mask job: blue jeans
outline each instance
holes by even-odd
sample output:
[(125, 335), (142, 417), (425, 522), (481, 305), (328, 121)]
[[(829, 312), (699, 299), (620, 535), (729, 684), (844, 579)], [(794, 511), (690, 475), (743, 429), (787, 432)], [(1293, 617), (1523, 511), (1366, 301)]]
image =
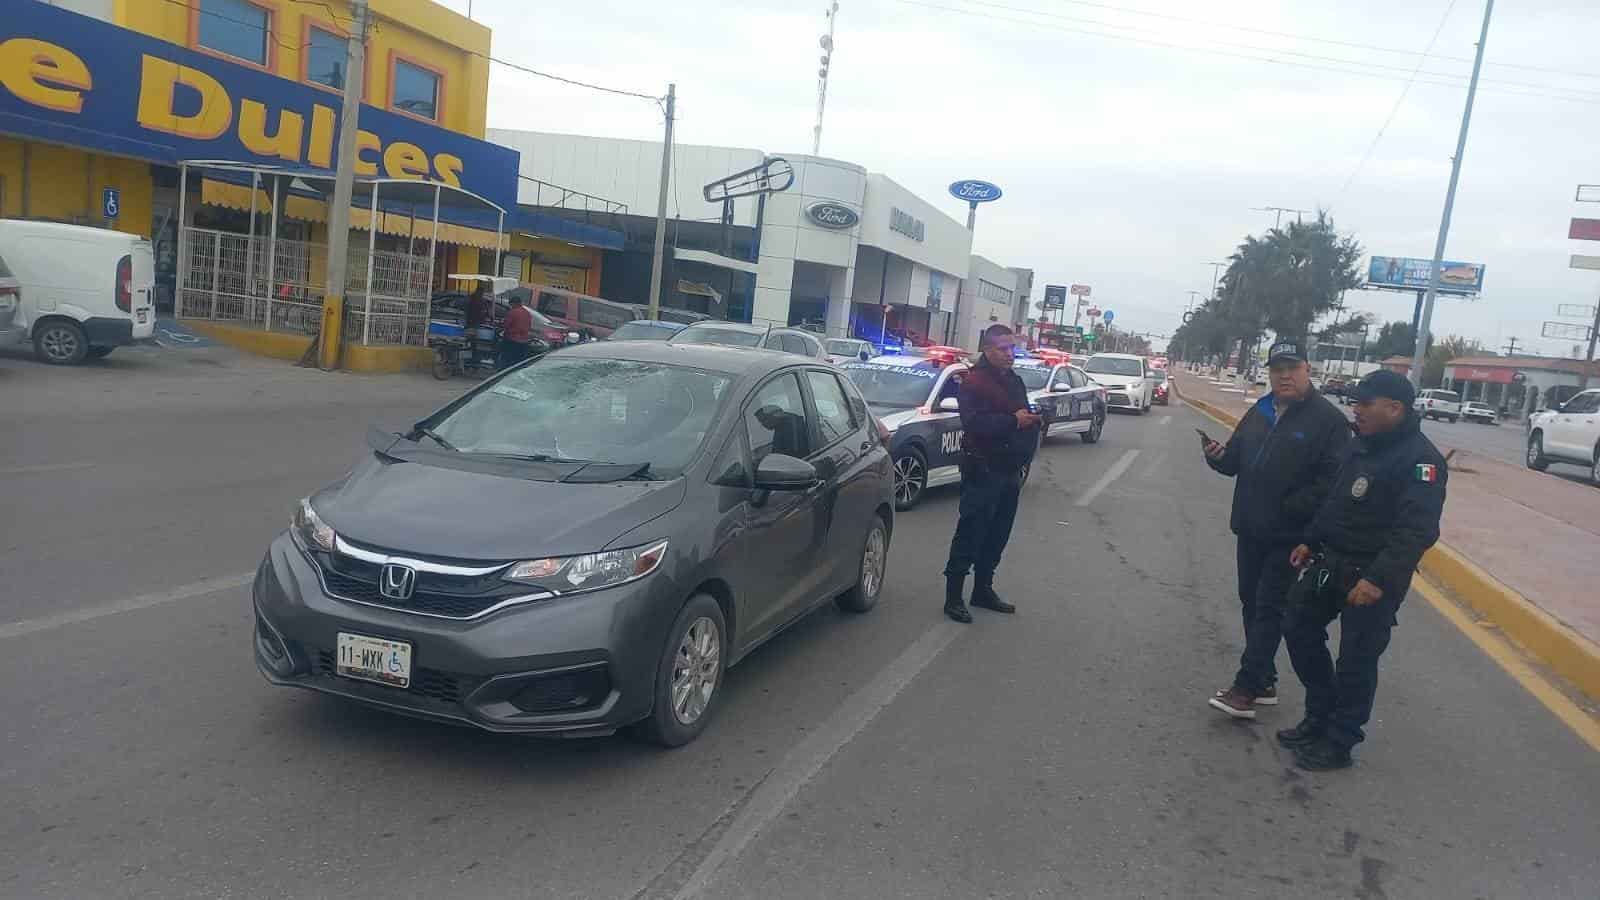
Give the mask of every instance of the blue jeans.
[(1288, 562), (1293, 545), (1270, 542), (1239, 536), (1237, 548), (1238, 584), (1245, 640), (1245, 647), (1233, 685), (1236, 689), (1255, 695), (1263, 694), (1277, 683), (1275, 658), (1284, 633), (1283, 623), (1288, 593), (1295, 577), (1295, 571)]

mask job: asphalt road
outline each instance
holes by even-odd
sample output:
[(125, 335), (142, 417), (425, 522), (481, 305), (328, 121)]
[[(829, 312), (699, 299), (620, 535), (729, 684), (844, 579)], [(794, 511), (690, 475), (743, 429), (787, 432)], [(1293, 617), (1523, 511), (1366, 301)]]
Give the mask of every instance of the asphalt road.
[(1251, 726), (1222, 719), (1203, 701), (1229, 678), (1241, 645), (1226, 520), (1229, 484), (1201, 465), (1192, 426), (1217, 427), (1182, 407), (1113, 418), (1098, 446), (1067, 439), (1047, 448), (1029, 486), (1000, 586), (1022, 613), (957, 627), (939, 616), (940, 567), (956, 509), (953, 489), (899, 518), (883, 604), (865, 618), (820, 612), (731, 671), (718, 719), (698, 743), (669, 753), (619, 739), (546, 743), (425, 724), (266, 684), (250, 662), (247, 575), (296, 499), (355, 460), (365, 424), (410, 422), (459, 388), (419, 378), (325, 375), (207, 350), (123, 354), (71, 371), (0, 357), (0, 486), (11, 514), (0, 519), (0, 807), (0, 897), (865, 897), (1593, 897), (1600, 870), (1600, 759), (1420, 597), (1409, 598), (1385, 664), (1375, 723), (1352, 771), (1315, 775), (1297, 772), (1269, 734), (1297, 719), (1300, 697), (1283, 657), (1286, 703)]

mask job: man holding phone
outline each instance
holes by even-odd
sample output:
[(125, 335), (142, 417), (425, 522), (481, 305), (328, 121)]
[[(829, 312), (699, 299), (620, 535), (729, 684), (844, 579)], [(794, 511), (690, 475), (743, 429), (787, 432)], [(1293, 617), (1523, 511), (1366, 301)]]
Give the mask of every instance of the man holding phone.
[(1344, 414), (1311, 386), (1309, 365), (1298, 341), (1279, 340), (1268, 353), (1270, 392), (1248, 410), (1224, 445), (1200, 433), (1204, 456), (1211, 469), (1235, 479), (1230, 525), (1238, 540), (1236, 557), (1245, 647), (1231, 685), (1207, 698), (1210, 706), (1234, 718), (1255, 719), (1257, 706), (1278, 704), (1276, 657), (1282, 638), (1286, 597), (1296, 572), (1289, 562), (1290, 551), (1305, 539), (1306, 528), (1328, 495), (1352, 433)]

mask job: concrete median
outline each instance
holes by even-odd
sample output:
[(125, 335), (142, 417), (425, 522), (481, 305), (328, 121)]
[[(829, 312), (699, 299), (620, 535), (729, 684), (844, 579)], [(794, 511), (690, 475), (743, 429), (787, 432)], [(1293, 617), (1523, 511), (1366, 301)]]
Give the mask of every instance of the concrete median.
[[(1596, 638), (1600, 621), (1592, 587), (1600, 574), (1574, 571), (1570, 555), (1565, 566), (1552, 566), (1540, 559), (1524, 559), (1526, 572), (1510, 571), (1498, 578), (1472, 557), (1502, 568), (1517, 563), (1506, 551), (1505, 528), (1533, 528), (1532, 519), (1541, 519), (1542, 534), (1559, 533), (1565, 546), (1580, 546), (1595, 539), (1582, 520), (1563, 509), (1553, 512), (1531, 509), (1510, 498), (1465, 482), (1458, 487), (1453, 479), (1450, 488), (1460, 494), (1446, 501), (1445, 537), (1458, 530), (1467, 544), (1481, 551), (1472, 555), (1442, 539), (1421, 560), (1420, 575), (1458, 600), (1591, 700), (1600, 703), (1600, 642)], [(1190, 375), (1171, 378), (1175, 397), (1231, 428), (1242, 416), (1242, 411), (1224, 406), (1233, 397)], [(1506, 582), (1525, 582), (1540, 592), (1532, 600)], [(1465, 517), (1452, 516), (1451, 501), (1473, 507)], [(1528, 534), (1508, 548), (1516, 553), (1528, 549)], [(1481, 533), (1484, 521), (1498, 524), (1492, 534)], [(1516, 471), (1516, 477), (1551, 477)], [(1592, 565), (1594, 560), (1584, 557), (1582, 565)], [(1511, 473), (1495, 472), (1502, 480)]]

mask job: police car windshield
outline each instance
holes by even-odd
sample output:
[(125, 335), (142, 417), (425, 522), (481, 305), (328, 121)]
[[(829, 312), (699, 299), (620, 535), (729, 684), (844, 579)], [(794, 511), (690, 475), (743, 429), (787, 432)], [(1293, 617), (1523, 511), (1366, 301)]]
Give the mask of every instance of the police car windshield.
[(1085, 367), (1085, 371), (1091, 374), (1106, 374), (1122, 376), (1140, 376), (1144, 374), (1141, 361), (1137, 359), (1099, 356), (1095, 356), (1088, 361)]
[(1014, 370), (1029, 391), (1043, 390), (1048, 385), (1050, 369), (1044, 366), (1028, 365), (1015, 365)]
[(844, 370), (858, 388), (869, 405), (875, 407), (905, 409), (914, 408), (926, 403), (938, 373), (937, 370), (899, 366), (858, 364), (843, 366)]
[(830, 339), (825, 342), (827, 352), (836, 355), (856, 355), (867, 346), (863, 342), (854, 340), (837, 339)]

